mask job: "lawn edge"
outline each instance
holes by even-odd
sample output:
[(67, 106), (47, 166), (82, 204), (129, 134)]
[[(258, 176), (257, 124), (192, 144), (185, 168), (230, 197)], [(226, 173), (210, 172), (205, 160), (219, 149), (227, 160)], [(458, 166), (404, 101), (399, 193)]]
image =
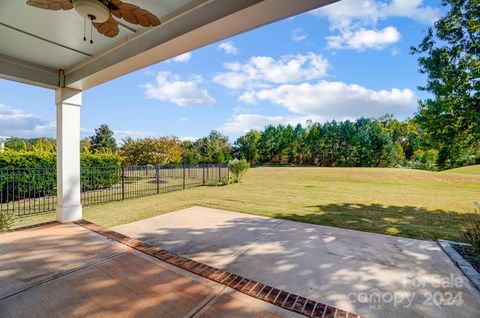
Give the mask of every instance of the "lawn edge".
[(61, 224), (61, 223), (55, 220), (53, 221), (49, 221), (35, 224), (19, 227), (14, 228), (0, 233), (1, 234), (26, 230), (40, 227), (44, 227), (49, 226)]

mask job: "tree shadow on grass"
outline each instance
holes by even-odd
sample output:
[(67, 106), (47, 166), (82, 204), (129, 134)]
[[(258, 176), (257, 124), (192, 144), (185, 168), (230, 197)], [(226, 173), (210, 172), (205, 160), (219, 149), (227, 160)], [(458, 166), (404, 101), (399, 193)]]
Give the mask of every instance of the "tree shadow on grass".
[(289, 214), (281, 213), (274, 217), (296, 221), (351, 229), (412, 238), (432, 240), (441, 238), (444, 239), (462, 241), (461, 230), (462, 225), (472, 221), (476, 214), (474, 213), (463, 213), (439, 209), (431, 210), (425, 208), (412, 206), (399, 206), (375, 204), (347, 203), (330, 204), (306, 206), (306, 208), (317, 210), (313, 213), (300, 214), (298, 213)]

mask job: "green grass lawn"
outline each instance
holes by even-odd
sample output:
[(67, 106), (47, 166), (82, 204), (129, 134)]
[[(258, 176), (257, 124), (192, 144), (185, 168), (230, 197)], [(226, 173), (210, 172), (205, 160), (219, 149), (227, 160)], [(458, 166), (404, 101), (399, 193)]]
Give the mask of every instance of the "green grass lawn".
[(450, 174), (467, 175), (471, 176), (475, 176), (480, 177), (480, 165), (471, 165), (473, 166), (469, 166), (442, 171), (441, 173)]
[[(472, 219), (474, 211), (473, 201), (480, 200), (480, 178), (476, 173), (478, 168), (469, 168), (474, 172), (461, 174), (401, 169), (361, 168), (256, 168), (249, 171), (242, 183), (221, 187), (201, 187), (124, 201), (86, 207), (83, 214), (86, 219), (106, 227), (127, 223), (196, 205), (305, 222), (420, 239), (432, 239), (441, 238), (461, 241), (460, 226)], [(21, 226), (35, 222), (46, 221), (55, 218), (53, 213), (25, 218), (19, 218), (16, 225)]]

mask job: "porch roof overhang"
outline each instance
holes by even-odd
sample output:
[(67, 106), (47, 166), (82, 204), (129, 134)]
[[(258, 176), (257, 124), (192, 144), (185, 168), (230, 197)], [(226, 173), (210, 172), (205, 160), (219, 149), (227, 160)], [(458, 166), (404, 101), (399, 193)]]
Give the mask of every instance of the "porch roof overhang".
[(176, 1), (134, 0), (127, 1), (143, 7), (157, 15), (163, 23), (159, 27), (148, 29), (130, 25), (120, 20), (120, 34), (113, 39), (95, 35), (94, 45), (83, 41), (83, 19), (72, 10), (66, 11), (49, 11), (27, 6), (24, 0), (7, 0), (0, 3), (0, 37), (3, 42), (0, 46), (0, 77), (21, 82), (49, 88), (65, 87), (81, 90), (85, 90), (126, 74), (195, 49), (246, 31), (329, 4), (339, 0), (240, 0), (236, 1), (216, 0), (180, 0)]

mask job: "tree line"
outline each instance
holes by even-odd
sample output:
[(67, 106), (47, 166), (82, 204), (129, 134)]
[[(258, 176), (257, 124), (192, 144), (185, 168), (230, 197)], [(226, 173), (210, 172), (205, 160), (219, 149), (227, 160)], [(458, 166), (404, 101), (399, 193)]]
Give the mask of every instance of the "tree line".
[[(327, 167), (403, 167), (430, 170), (444, 169), (478, 163), (480, 162), (480, 147), (478, 143), (471, 147), (464, 147), (458, 152), (452, 152), (449, 144), (447, 149), (435, 147), (416, 119), (399, 120), (387, 115), (377, 119), (361, 118), (354, 121), (331, 121), (323, 123), (309, 122), (305, 125), (268, 125), (263, 131), (252, 130), (236, 139), (232, 145), (227, 137), (216, 131), (212, 131), (208, 136), (192, 141), (182, 141), (174, 136), (153, 137), (136, 139), (127, 138), (118, 145), (108, 125), (101, 125), (92, 136), (84, 138), (81, 142), (82, 153), (105, 153), (117, 155), (124, 165), (169, 164), (226, 163), (234, 158), (245, 159), (252, 165), (311, 165)], [(12, 138), (5, 145), (7, 149), (55, 152), (55, 139), (39, 138), (28, 139)]]
[(475, 164), (480, 158), (480, 150), (475, 148), (467, 149), (457, 157), (440, 156), (442, 151), (433, 147), (428, 143), (422, 130), (414, 119), (400, 121), (388, 115), (378, 119), (361, 118), (355, 121), (331, 121), (324, 123), (317, 123), (309, 122), (305, 127), (299, 124), (295, 126), (289, 125), (268, 126), (262, 131), (252, 130), (236, 140), (234, 146), (234, 151), (236, 156), (247, 159), (251, 164), (312, 165), (330, 167), (405, 167), (432, 170), (441, 169), (471, 164)]

